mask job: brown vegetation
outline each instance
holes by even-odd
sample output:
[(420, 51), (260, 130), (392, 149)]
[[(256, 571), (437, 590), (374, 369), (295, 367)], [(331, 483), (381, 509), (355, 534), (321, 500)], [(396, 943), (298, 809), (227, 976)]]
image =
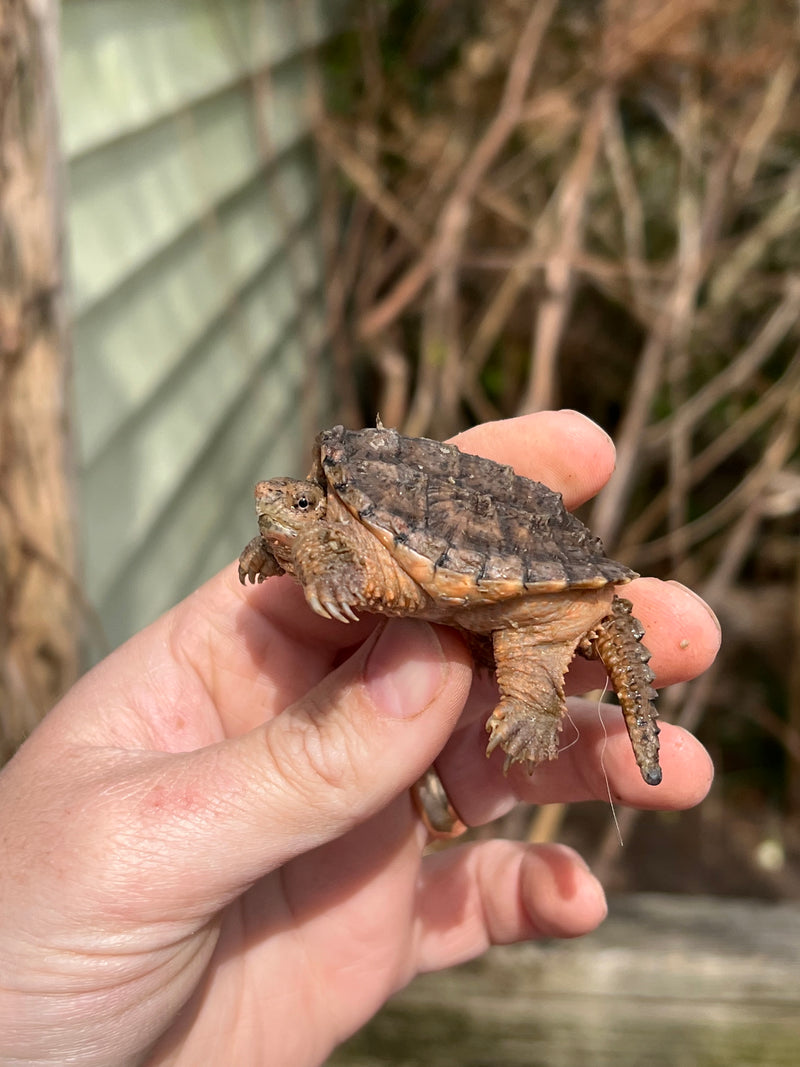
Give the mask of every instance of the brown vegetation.
[(14, 750), (77, 675), (80, 602), (76, 580), (74, 510), (68, 454), (66, 333), (62, 311), (62, 276), (58, 144), (55, 85), (56, 9), (52, 2), (34, 5), (23, 0), (9, 0), (0, 9), (0, 765)]
[[(472, 422), (553, 406), (571, 406), (588, 413), (614, 435), (618, 449), (617, 474), (587, 514), (610, 551), (643, 572), (679, 579), (699, 589), (720, 615), (726, 637), (718, 665), (702, 679), (664, 694), (661, 714), (700, 732), (719, 768), (716, 794), (697, 814), (679, 824), (649, 820), (647, 835), (680, 838), (689, 831), (695, 864), (698, 847), (750, 872), (738, 883), (710, 871), (700, 886), (687, 875), (682, 887), (779, 894), (800, 889), (800, 844), (787, 817), (800, 809), (800, 594), (798, 429), (800, 425), (800, 120), (798, 15), (789, 0), (608, 0), (604, 5), (568, 0), (501, 0), (493, 4), (400, 1), (363, 5), (354, 40), (330, 60), (332, 110), (319, 129), (326, 184), (330, 317), (340, 415), (352, 425), (382, 419), (410, 433), (444, 437)], [(618, 848), (613, 827), (593, 858), (606, 868)], [(622, 830), (627, 842), (641, 836), (627, 815)], [(629, 868), (627, 884), (647, 882)]]

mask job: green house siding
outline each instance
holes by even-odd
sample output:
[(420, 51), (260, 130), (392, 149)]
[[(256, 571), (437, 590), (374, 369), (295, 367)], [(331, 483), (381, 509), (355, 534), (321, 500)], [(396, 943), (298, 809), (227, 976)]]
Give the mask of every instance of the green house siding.
[(315, 50), (342, 23), (343, 5), (302, 0), (64, 0), (62, 11), (62, 110), (69, 193), (67, 206), (73, 334), (75, 415), (78, 438), (85, 582), (109, 645), (118, 643), (235, 556), (252, 532), (251, 484), (259, 475), (303, 469), (310, 428), (326, 416), (314, 359), (322, 340), (323, 319), (314, 155), (308, 136), (315, 83)]

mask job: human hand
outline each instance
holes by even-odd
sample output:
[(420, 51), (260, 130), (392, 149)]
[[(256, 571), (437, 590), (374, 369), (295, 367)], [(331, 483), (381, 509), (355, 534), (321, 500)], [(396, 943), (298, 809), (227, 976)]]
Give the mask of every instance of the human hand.
[[(620, 715), (608, 720), (605, 743), (595, 708), (574, 702), (571, 713), (581, 737), (554, 763), (502, 777), (500, 754), (486, 760), (484, 720), (493, 703), (456, 633), (415, 621), (365, 619), (349, 626), (321, 619), (308, 609), (299, 586), (284, 577), (244, 589), (232, 565), (89, 672), (58, 705), (0, 775), (0, 1063), (126, 1066), (130, 1064), (317, 1064), (417, 972), (449, 966), (480, 953), (489, 945), (541, 936), (573, 936), (592, 930), (606, 914), (602, 890), (578, 856), (563, 847), (486, 840), (423, 856), (426, 838), (407, 790), (433, 760), (457, 809), (469, 825), (486, 822), (519, 801), (606, 799), (606, 780), (620, 803), (666, 809), (688, 807), (703, 798), (713, 775), (707, 754), (685, 731), (661, 723), (662, 786), (648, 787), (638, 773)], [(613, 469), (613, 446), (601, 430), (578, 414), (560, 411), (479, 427), (457, 439), (462, 448), (491, 456), (562, 491), (570, 508), (597, 492)], [(690, 678), (709, 665), (718, 647), (718, 628), (701, 602), (681, 586), (642, 579), (625, 588), (645, 626), (659, 685)], [(596, 684), (595, 665), (583, 663), (571, 672), (570, 691)]]

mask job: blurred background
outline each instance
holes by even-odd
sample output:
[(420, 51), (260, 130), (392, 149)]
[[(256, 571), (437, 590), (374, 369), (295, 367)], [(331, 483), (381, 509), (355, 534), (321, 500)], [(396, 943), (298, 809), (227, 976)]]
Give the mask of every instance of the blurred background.
[[(788, 0), (428, 0), (170, 0), (3, 1), (0, 52), (0, 690), (4, 758), (83, 669), (236, 556), (252, 532), (251, 485), (258, 477), (304, 472), (314, 432), (334, 422), (368, 426), (377, 416), (408, 433), (443, 438), (475, 422), (556, 406), (581, 409), (616, 438), (619, 462), (611, 483), (581, 514), (613, 555), (645, 574), (677, 579), (700, 591), (721, 618), (725, 640), (716, 666), (699, 680), (663, 693), (659, 714), (696, 731), (713, 755), (718, 774), (711, 797), (694, 813), (618, 813), (619, 833), (606, 804), (520, 811), (486, 832), (565, 841), (579, 847), (610, 889), (796, 902), (800, 894), (800, 463), (800, 127), (798, 7)], [(388, 1060), (359, 1045), (360, 1063), (405, 1062), (396, 1049)], [(665, 929), (686, 931), (686, 919), (657, 914)], [(752, 913), (736, 913), (735, 928), (752, 927)]]
[[(794, 651), (800, 635), (800, 468), (797, 463), (800, 410), (800, 189), (797, 7), (793, 4), (736, 2), (526, 3), (364, 5), (355, 30), (328, 53), (328, 111), (316, 133), (323, 152), (331, 357), (336, 369), (336, 415), (352, 424), (370, 423), (376, 413), (409, 433), (445, 437), (470, 423), (555, 406), (576, 407), (600, 423), (617, 441), (617, 470), (607, 488), (581, 514), (610, 551), (643, 573), (681, 580), (707, 598), (721, 619), (726, 641), (716, 667), (700, 680), (662, 695), (661, 714), (698, 732), (713, 754), (718, 774), (714, 798), (694, 814), (645, 821), (625, 838), (624, 860), (606, 810), (591, 828), (581, 811), (581, 843), (602, 865), (610, 855), (626, 886), (796, 897), (800, 854), (797, 819), (800, 796), (800, 676)], [(681, 835), (703, 846), (683, 851)]]

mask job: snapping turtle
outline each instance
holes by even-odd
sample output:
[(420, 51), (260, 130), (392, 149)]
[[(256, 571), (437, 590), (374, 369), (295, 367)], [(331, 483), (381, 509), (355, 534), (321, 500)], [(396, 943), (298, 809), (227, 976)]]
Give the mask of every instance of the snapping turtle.
[(356, 431), (337, 426), (318, 435), (312, 468), (306, 481), (279, 478), (259, 483), (254, 490), (260, 532), (241, 553), (238, 574), (243, 584), (286, 572), (302, 583), (308, 603), (320, 615), (346, 622), (357, 619), (357, 611), (421, 618), (465, 630), (477, 659), (495, 667), (501, 700), (487, 721), (488, 753), (499, 745), (506, 753), (505, 770), (515, 761), (532, 766), (557, 756), (558, 735), (566, 708), (563, 677), (575, 653), (602, 660), (617, 693), (641, 773), (647, 784), (659, 784), (658, 735), (648, 651), (640, 643), (645, 629), (631, 613), (631, 603), (615, 594), (614, 587), (637, 576), (628, 567), (605, 556), (601, 542), (564, 508), (560, 494), (514, 473), (511, 468), (433, 440), (406, 437), (382, 426)]

